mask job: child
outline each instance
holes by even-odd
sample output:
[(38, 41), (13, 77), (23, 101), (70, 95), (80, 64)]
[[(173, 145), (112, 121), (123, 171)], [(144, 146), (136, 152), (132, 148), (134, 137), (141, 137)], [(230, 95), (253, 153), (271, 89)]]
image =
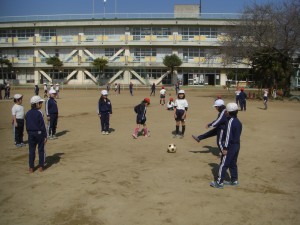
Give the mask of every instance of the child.
[[(237, 186), (238, 184), (238, 175), (237, 160), (240, 148), (240, 138), (242, 130), (242, 125), (237, 117), (238, 111), (238, 107), (236, 103), (228, 103), (226, 107), (228, 119), (226, 126), (225, 139), (223, 147), (221, 161), (219, 169), (218, 177), (217, 181), (210, 182), (210, 186), (217, 188), (222, 188), (226, 185)], [(228, 167), (230, 172), (231, 177), (231, 181), (224, 181), (224, 180)]]
[(185, 123), (186, 115), (188, 108), (188, 103), (186, 99), (185, 98), (185, 92), (184, 90), (180, 90), (179, 89), (177, 98), (178, 97), (175, 101), (174, 108), (174, 116), (176, 123), (176, 135), (173, 137), (178, 137), (179, 133), (179, 129), (180, 123), (182, 127), (181, 138), (183, 138), (185, 131)]
[(170, 98), (167, 104), (167, 108), (165, 109), (173, 111), (174, 109), (174, 103), (173, 98)]
[(55, 89), (56, 93), (56, 98), (58, 99), (59, 98), (60, 86), (57, 82)]
[(10, 99), (10, 86), (8, 83), (5, 87), (5, 94), (4, 99)]
[(57, 139), (56, 132), (57, 125), (58, 119), (58, 110), (57, 103), (55, 99), (56, 95), (56, 91), (54, 89), (50, 89), (52, 90), (49, 90), (49, 98), (46, 102), (46, 104), (45, 108), (47, 117), (48, 125), (48, 137), (50, 140)]
[(149, 133), (145, 121), (146, 123), (146, 115), (147, 105), (148, 107), (150, 103), (150, 99), (149, 98), (145, 98), (140, 104), (134, 107), (135, 112), (137, 113), (136, 122), (137, 125), (132, 135), (134, 139), (138, 138), (138, 133), (141, 126), (142, 124), (143, 126), (144, 136), (147, 137), (149, 137)]
[(101, 131), (103, 135), (108, 135), (109, 133), (109, 124), (110, 114), (112, 114), (112, 108), (111, 101), (107, 98), (108, 94), (107, 90), (102, 90), (101, 92), (101, 96), (98, 102), (98, 114), (100, 118), (101, 122)]
[(27, 112), (25, 117), (26, 121), (26, 129), (28, 134), (29, 156), (29, 172), (32, 173), (34, 172), (34, 166), (36, 146), (38, 145), (39, 161), (39, 171), (42, 172), (43, 170), (44, 165), (45, 161), (45, 151), (44, 146), (47, 141), (47, 134), (45, 125), (42, 112), (40, 110), (44, 101), (40, 96), (33, 96), (30, 101), (31, 105), (31, 109)]
[(235, 93), (236, 104), (239, 105), (239, 95), (241, 91), (240, 91), (239, 87), (237, 87)]
[(47, 98), (48, 96), (48, 92), (47, 85), (48, 84), (44, 83), (44, 88), (43, 86), (44, 92), (44, 98)]
[(39, 88), (37, 84), (36, 84), (34, 89), (34, 93), (35, 95), (39, 95)]
[(241, 111), (244, 111), (242, 110), (246, 111), (246, 103), (247, 95), (244, 91), (244, 88), (241, 88), (241, 92), (240, 92), (238, 97), (240, 105)]
[(23, 143), (24, 125), (24, 118), (25, 114), (24, 111), (24, 107), (22, 106), (22, 102), (23, 96), (20, 94), (15, 94), (14, 97), (14, 105), (12, 108), (12, 115), (13, 121), (14, 135), (15, 143), (16, 147), (20, 147), (27, 146)]
[(268, 89), (264, 89), (263, 100), (264, 100), (264, 104), (265, 108), (263, 109), (267, 110), (268, 95)]
[(165, 104), (165, 99), (166, 91), (163, 85), (162, 88), (160, 91), (160, 104), (163, 105)]
[(115, 82), (114, 89), (115, 94), (117, 97), (118, 86), (117, 82), (116, 84)]
[(213, 107), (218, 111), (218, 115), (217, 119), (210, 123), (206, 125), (206, 128), (210, 128), (213, 127), (213, 129), (203, 134), (198, 136), (192, 135), (193, 138), (199, 143), (201, 140), (209, 138), (215, 136), (217, 136), (217, 144), (219, 148), (220, 152), (222, 152), (222, 144), (223, 136), (225, 128), (226, 122), (227, 122), (226, 109), (224, 102), (222, 99), (217, 99), (214, 104)]
[(154, 95), (155, 97), (156, 86), (154, 82), (151, 87), (151, 91), (150, 96)]

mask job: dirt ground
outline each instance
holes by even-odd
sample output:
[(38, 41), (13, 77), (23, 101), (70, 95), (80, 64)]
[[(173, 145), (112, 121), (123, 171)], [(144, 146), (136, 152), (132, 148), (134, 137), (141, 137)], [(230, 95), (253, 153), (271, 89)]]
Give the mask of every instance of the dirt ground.
[[(206, 132), (205, 125), (216, 118), (217, 113), (212, 106), (215, 96), (222, 94), (226, 103), (234, 101), (234, 93), (216, 89), (186, 89), (186, 96), (190, 106), (186, 123), (186, 136), (182, 139), (174, 139), (172, 133), (175, 128), (173, 113), (159, 105), (159, 94), (151, 98), (151, 104), (147, 112), (147, 123), (151, 133), (150, 138), (140, 137), (135, 140), (130, 136), (135, 126), (135, 114), (132, 108), (149, 94), (149, 90), (135, 90), (133, 98), (126, 89), (117, 96), (111, 93), (110, 97), (113, 107), (113, 114), (111, 118), (111, 135), (101, 135), (99, 119), (96, 112), (99, 90), (62, 90), (61, 98), (57, 100), (59, 108), (58, 139), (48, 141), (46, 147), (47, 155), (45, 172), (36, 171), (32, 174), (28, 174), (28, 147), (16, 148), (13, 144), (11, 117), (12, 100), (0, 100), (0, 107), (0, 183), (0, 224), (7, 225), (155, 225), (208, 225), (212, 224), (245, 225), (269, 224), (267, 225), (300, 224), (300, 150), (300, 116), (300, 103), (287, 101), (269, 101), (269, 110), (262, 110), (263, 101), (247, 101), (247, 111), (238, 114), (243, 126), (241, 148), (238, 161), (240, 186), (221, 189), (210, 188), (209, 184), (217, 173), (220, 160), (215, 138), (208, 139), (196, 144), (191, 135)], [(17, 90), (11, 92), (24, 94), (25, 111), (29, 110), (29, 101), (34, 91), (30, 89)], [(177, 152), (173, 154), (167, 153), (167, 146), (171, 143), (177, 144)], [(174, 90), (168, 90), (168, 94), (174, 95)]]

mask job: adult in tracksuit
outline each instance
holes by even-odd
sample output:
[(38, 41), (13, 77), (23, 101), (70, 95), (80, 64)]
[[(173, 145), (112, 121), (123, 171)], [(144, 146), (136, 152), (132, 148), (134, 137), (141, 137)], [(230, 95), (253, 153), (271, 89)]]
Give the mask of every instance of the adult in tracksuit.
[(29, 156), (29, 171), (30, 173), (34, 172), (34, 168), (35, 154), (36, 148), (38, 145), (39, 161), (39, 171), (43, 171), (43, 169), (45, 161), (45, 151), (44, 147), (46, 142), (47, 142), (47, 134), (43, 116), (43, 114), (40, 110), (44, 101), (40, 96), (33, 96), (30, 101), (31, 105), (31, 110), (29, 110), (26, 114), (25, 118), (26, 122), (26, 129), (28, 134)]
[(241, 111), (244, 111), (242, 110), (246, 111), (246, 103), (247, 95), (244, 91), (244, 88), (241, 88), (241, 92), (239, 93), (239, 97), (238, 97), (240, 105)]
[(217, 136), (217, 144), (219, 148), (219, 149), (221, 153), (223, 149), (222, 144), (225, 127), (225, 126), (227, 122), (226, 108), (222, 99), (216, 99), (213, 106), (219, 112), (218, 115), (217, 119), (210, 123), (206, 125), (206, 128), (213, 128), (213, 129), (203, 134), (198, 136), (192, 135), (193, 138), (198, 142), (199, 142), (202, 140), (215, 136)]
[(55, 99), (56, 95), (56, 91), (53, 89), (52, 88), (49, 92), (49, 98), (46, 102), (46, 106), (45, 107), (48, 124), (48, 138), (51, 139), (56, 139), (56, 131), (58, 119), (58, 108), (57, 103)]
[[(234, 186), (238, 185), (238, 172), (237, 161), (239, 153), (240, 147), (240, 138), (242, 130), (242, 125), (237, 117), (238, 111), (238, 107), (236, 103), (228, 103), (226, 108), (228, 115), (228, 121), (226, 125), (226, 129), (222, 154), (221, 161), (218, 174), (218, 180), (210, 183), (210, 186), (217, 188), (223, 188), (224, 184), (226, 184)], [(228, 168), (230, 172), (231, 180), (229, 181), (224, 181), (225, 176), (227, 171)]]
[(108, 93), (107, 90), (102, 90), (101, 92), (101, 96), (98, 102), (98, 114), (100, 118), (101, 122), (101, 130), (102, 134), (106, 134), (107, 136), (109, 133), (109, 125), (110, 114), (112, 114), (112, 106), (111, 102), (107, 97)]

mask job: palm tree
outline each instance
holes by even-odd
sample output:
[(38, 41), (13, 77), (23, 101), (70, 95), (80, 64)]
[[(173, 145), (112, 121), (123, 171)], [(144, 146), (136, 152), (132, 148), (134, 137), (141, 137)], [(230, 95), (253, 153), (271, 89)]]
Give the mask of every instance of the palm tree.
[[(103, 58), (98, 58), (94, 59), (93, 63), (92, 63), (94, 67), (100, 70), (101, 75), (103, 75), (104, 69), (107, 65), (108, 64), (108, 60), (102, 57)], [(98, 81), (100, 85), (100, 76), (99, 74)]]
[(0, 58), (1, 69), (1, 73), (3, 81), (3, 84), (7, 83), (5, 82), (4, 73), (3, 67), (5, 64), (8, 68), (12, 68), (12, 64), (9, 59), (5, 58)]
[[(48, 65), (52, 65), (53, 66), (53, 70), (54, 69), (60, 70), (63, 65), (63, 62), (56, 56), (55, 56), (48, 58), (46, 61), (46, 62)], [(52, 82), (53, 82), (53, 78), (51, 77), (52, 78)]]
[(173, 54), (171, 55), (166, 55), (163, 60), (163, 64), (171, 70), (170, 74), (171, 74), (172, 77), (173, 75), (173, 73), (175, 69), (175, 67), (177, 67), (181, 66), (182, 62), (182, 60), (177, 56), (179, 55)]

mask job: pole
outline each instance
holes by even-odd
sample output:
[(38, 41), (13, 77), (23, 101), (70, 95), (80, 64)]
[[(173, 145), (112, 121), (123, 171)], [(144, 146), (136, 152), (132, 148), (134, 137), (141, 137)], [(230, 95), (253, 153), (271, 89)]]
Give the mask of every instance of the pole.
[(115, 17), (116, 15), (117, 5), (117, 1), (115, 0)]
[(93, 5), (92, 8), (92, 13), (93, 15), (92, 15), (94, 19), (94, 1), (95, 0), (93, 0), (92, 5)]

